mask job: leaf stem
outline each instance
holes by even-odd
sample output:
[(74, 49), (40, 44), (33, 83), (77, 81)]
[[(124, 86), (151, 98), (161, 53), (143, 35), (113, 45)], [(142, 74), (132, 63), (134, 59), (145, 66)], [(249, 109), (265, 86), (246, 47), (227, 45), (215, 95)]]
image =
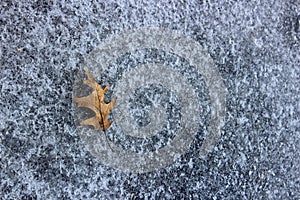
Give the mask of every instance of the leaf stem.
[[(101, 105), (101, 101), (98, 95), (97, 95), (99, 102), (99, 112), (101, 117), (102, 125), (102, 129), (103, 131), (105, 136), (106, 142), (111, 150), (113, 151), (112, 146), (111, 148), (110, 143), (107, 137), (105, 128), (104, 121), (102, 113)], [(101, 127), (101, 122), (100, 125)]]

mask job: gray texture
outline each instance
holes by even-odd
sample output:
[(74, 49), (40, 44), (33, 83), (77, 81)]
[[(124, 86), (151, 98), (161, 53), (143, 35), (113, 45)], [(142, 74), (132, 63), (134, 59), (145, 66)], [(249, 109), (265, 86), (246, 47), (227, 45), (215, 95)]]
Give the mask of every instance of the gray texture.
[[(117, 112), (113, 118), (119, 129), (117, 131), (119, 135), (121, 131), (128, 135), (132, 135), (136, 137), (144, 138), (146, 133), (152, 132), (156, 135), (163, 129), (167, 132), (174, 132), (175, 137), (171, 138), (163, 147), (160, 146), (149, 151), (135, 152), (126, 151), (118, 148), (112, 144), (103, 145), (105, 142), (105, 135), (93, 130), (84, 128), (77, 129), (81, 134), (84, 141), (93, 155), (97, 157), (109, 166), (119, 169), (135, 173), (139, 173), (148, 172), (159, 169), (171, 164), (187, 151), (193, 141), (195, 136), (198, 132), (203, 130), (198, 130), (201, 122), (200, 112), (204, 114), (204, 107), (202, 102), (195, 92), (197, 86), (190, 81), (198, 82), (196, 74), (202, 74), (208, 90), (210, 106), (210, 116), (207, 116), (208, 120), (207, 129), (203, 142), (199, 151), (199, 157), (203, 158), (211, 151), (221, 135), (221, 129), (224, 124), (225, 106), (225, 95), (226, 90), (217, 69), (209, 55), (194, 41), (174, 31), (148, 27), (126, 32), (111, 38), (106, 42), (99, 46), (91, 54), (87, 60), (82, 66), (96, 76), (100, 76), (107, 71), (112, 71), (112, 80), (118, 79), (115, 77), (121, 77), (121, 80), (117, 80), (115, 85), (110, 84), (110, 88), (118, 98), (116, 105)], [(136, 120), (130, 120), (131, 115), (135, 116), (139, 113), (143, 113), (141, 117), (146, 118), (147, 112), (142, 108), (147, 106), (155, 108), (154, 104), (159, 103), (155, 99), (162, 98), (158, 91), (156, 97), (148, 98), (149, 101), (154, 101), (154, 103), (147, 103), (147, 99), (141, 102), (141, 97), (133, 97), (135, 102), (139, 102), (142, 106), (137, 109), (133, 109), (127, 108), (130, 103), (130, 98), (136, 89), (146, 85), (155, 85), (156, 83), (172, 91), (173, 95), (167, 95), (166, 103), (171, 103), (172, 97), (180, 99), (180, 118), (174, 122), (181, 125), (180, 129), (175, 129), (170, 125), (171, 117), (177, 114), (170, 107), (166, 107), (166, 111), (160, 109), (156, 106), (157, 112), (170, 113), (169, 118), (165, 120), (168, 125), (164, 128), (154, 121), (161, 119), (158, 113), (148, 113), (153, 117), (148, 127), (136, 125)], [(128, 57), (138, 57), (138, 60), (132, 61), (133, 65), (129, 64), (123, 70), (121, 65), (117, 63), (116, 67), (109, 67), (110, 63), (117, 62), (117, 58), (126, 53), (141, 49), (149, 49), (145, 54), (135, 55), (130, 53)], [(191, 64), (186, 66), (180, 62), (180, 58), (174, 59), (172, 58), (177, 55), (186, 60), (186, 64)], [(81, 91), (82, 80), (77, 83), (79, 89), (74, 88), (75, 95)], [(170, 54), (159, 55), (159, 51), (172, 52), (174, 56), (166, 56)], [(152, 146), (162, 143), (160, 137)], [(151, 49), (159, 49), (156, 55)], [(159, 63), (160, 58), (165, 61), (163, 65)], [(109, 80), (102, 78), (104, 84)], [(134, 143), (127, 145), (134, 148)], [(190, 86), (195, 85), (195, 90)], [(147, 56), (147, 52), (153, 55)], [(146, 139), (142, 143), (148, 143)], [(188, 74), (185, 78), (183, 74)], [(82, 117), (79, 121), (84, 120)]]
[[(299, 54), (299, 2), (293, 1), (148, 1), (117, 2), (77, 1), (72, 3), (63, 1), (11, 1), (1, 0), (0, 5), (0, 79), (1, 83), (0, 106), (0, 199), (128, 199), (132, 198), (199, 199), (298, 199), (300, 195), (299, 120), (300, 113), (299, 96), (300, 81)], [(203, 117), (203, 131), (196, 134), (193, 142), (188, 151), (169, 165), (155, 171), (141, 174), (119, 171), (104, 164), (90, 153), (81, 139), (74, 117), (72, 100), (73, 86), (91, 52), (113, 35), (143, 27), (163, 28), (177, 31), (191, 38), (210, 54), (226, 87), (226, 114), (220, 138), (212, 151), (204, 158), (199, 157), (203, 136), (209, 123)], [(196, 76), (194, 84), (204, 81)], [(118, 81), (107, 76), (110, 82)], [(97, 77), (100, 83), (106, 78)], [(108, 99), (115, 95), (112, 91)], [(159, 51), (163, 55), (168, 56), (168, 52), (164, 53)], [(113, 143), (115, 139), (108, 135)], [(161, 56), (165, 62), (167, 57)]]

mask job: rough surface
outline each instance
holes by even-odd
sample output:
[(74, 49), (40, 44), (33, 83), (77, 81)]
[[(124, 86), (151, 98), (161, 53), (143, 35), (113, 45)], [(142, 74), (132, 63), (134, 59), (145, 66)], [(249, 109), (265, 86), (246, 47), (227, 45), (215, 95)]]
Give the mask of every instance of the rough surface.
[[(159, 1), (133, 2), (121, 1), (115, 2), (81, 1), (38, 1), (34, 2), (1, 0), (0, 5), (0, 130), (0, 199), (106, 199), (157, 198), (174, 199), (186, 198), (213, 199), (297, 199), (300, 195), (300, 156), (299, 119), (300, 114), (299, 22), (299, 7), (296, 1), (289, 0), (285, 1)], [(211, 56), (215, 63), (226, 87), (226, 116), (221, 138), (211, 153), (203, 159), (196, 156), (200, 145), (195, 142), (186, 154), (182, 155), (172, 164), (162, 169), (142, 174), (119, 171), (104, 165), (88, 151), (78, 132), (78, 128), (74, 121), (72, 106), (73, 85), (83, 64), (94, 49), (112, 35), (142, 27), (156, 27), (176, 30), (190, 37), (203, 47)], [(146, 100), (136, 102), (133, 95), (131, 103), (132, 117), (144, 127), (152, 119), (144, 116), (140, 104), (153, 105)], [(139, 93), (160, 94), (160, 103), (169, 91), (158, 85), (152, 87), (145, 86), (135, 91), (135, 98)], [(175, 96), (173, 112), (180, 116), (180, 103)], [(202, 136), (200, 132), (196, 136), (195, 141), (201, 141)], [(113, 142), (119, 142), (113, 138), (108, 138)], [(163, 55), (161, 59), (168, 60)], [(168, 119), (168, 113), (163, 117)]]

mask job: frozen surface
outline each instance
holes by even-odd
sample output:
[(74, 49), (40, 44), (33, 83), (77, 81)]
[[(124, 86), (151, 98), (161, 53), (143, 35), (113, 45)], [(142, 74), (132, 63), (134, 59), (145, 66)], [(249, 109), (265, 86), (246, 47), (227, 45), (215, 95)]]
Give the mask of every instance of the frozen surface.
[[(171, 1), (130, 3), (122, 2), (74, 2), (38, 1), (34, 3), (1, 0), (0, 5), (0, 84), (0, 199), (110, 199), (153, 198), (177, 199), (182, 198), (207, 199), (297, 199), (300, 195), (300, 157), (299, 118), (300, 114), (299, 21), (299, 7), (296, 1), (260, 1), (246, 2), (224, 1)], [(127, 171), (108, 166), (99, 159), (99, 152), (92, 152), (84, 139), (82, 128), (78, 126), (72, 100), (74, 85), (78, 84), (85, 63), (91, 59), (91, 53), (109, 39), (126, 31), (146, 27), (175, 30), (191, 39), (210, 55), (226, 88), (226, 110), (220, 138), (206, 156), (200, 157), (199, 153), (211, 126), (210, 121), (214, 113), (214, 99), (209, 92), (211, 79), (206, 80), (207, 74), (196, 73), (190, 60), (161, 48), (143, 48), (118, 55), (115, 61), (106, 66), (107, 71), (102, 73), (94, 66), (95, 78), (105, 84), (111, 84), (108, 100), (117, 94), (122, 94), (123, 88), (132, 88), (124, 94), (127, 100), (122, 101), (122, 95), (118, 95), (120, 102), (130, 102), (120, 105), (112, 114), (113, 126), (107, 134), (108, 140), (118, 148), (141, 154), (155, 152), (172, 143), (178, 131), (189, 123), (182, 123), (186, 105), (198, 105), (200, 113), (196, 118), (191, 115), (191, 123), (198, 122), (198, 130), (185, 132), (195, 138), (190, 146), (184, 147), (185, 154), (175, 155), (170, 165), (155, 168), (145, 173), (135, 173), (143, 170)], [(179, 73), (163, 77), (160, 82), (146, 79), (152, 76), (151, 64), (171, 66), (163, 74), (175, 69)], [(186, 77), (177, 91), (186, 92), (187, 99), (182, 99), (168, 83), (173, 83), (181, 77)], [(138, 65), (148, 72), (143, 79), (141, 71), (121, 71), (126, 67)], [(96, 135), (93, 142), (107, 144)], [(189, 52), (189, 46), (185, 47), (179, 42), (178, 46)], [(130, 111), (126, 114), (120, 111), (123, 106)], [(163, 132), (155, 132), (156, 127), (162, 127)], [(126, 120), (134, 122), (130, 127)], [(88, 134), (92, 131), (85, 126)], [(103, 152), (104, 157), (112, 158)], [(196, 101), (193, 95), (201, 100)]]

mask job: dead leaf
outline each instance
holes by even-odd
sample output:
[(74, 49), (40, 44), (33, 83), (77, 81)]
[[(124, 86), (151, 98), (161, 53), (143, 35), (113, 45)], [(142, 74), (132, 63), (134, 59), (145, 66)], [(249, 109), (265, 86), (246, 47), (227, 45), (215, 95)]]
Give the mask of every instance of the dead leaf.
[(80, 123), (80, 125), (89, 125), (93, 126), (96, 130), (100, 130), (106, 131), (111, 125), (113, 123), (108, 121), (108, 117), (110, 112), (113, 108), (116, 102), (117, 98), (115, 97), (111, 102), (107, 103), (104, 102), (105, 94), (108, 91), (109, 87), (108, 85), (103, 89), (101, 85), (99, 85), (91, 74), (87, 71), (85, 71), (86, 77), (87, 75), (87, 79), (82, 82), (87, 85), (93, 89), (93, 91), (90, 95), (79, 98), (80, 97), (74, 97), (73, 100), (78, 103), (78, 107), (85, 107), (91, 110), (95, 113), (95, 116), (85, 120)]

